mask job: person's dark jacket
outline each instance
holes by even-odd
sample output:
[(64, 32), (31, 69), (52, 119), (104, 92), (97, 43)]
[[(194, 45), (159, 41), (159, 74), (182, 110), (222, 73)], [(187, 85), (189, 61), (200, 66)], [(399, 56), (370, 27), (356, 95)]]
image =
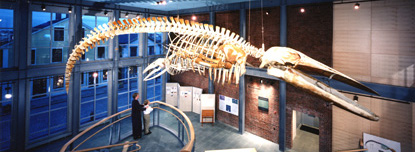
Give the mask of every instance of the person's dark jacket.
[(134, 138), (138, 138), (141, 137), (142, 133), (142, 111), (146, 109), (142, 104), (140, 104), (138, 100), (133, 100), (132, 103), (132, 110), (131, 115), (133, 131), (133, 136)]

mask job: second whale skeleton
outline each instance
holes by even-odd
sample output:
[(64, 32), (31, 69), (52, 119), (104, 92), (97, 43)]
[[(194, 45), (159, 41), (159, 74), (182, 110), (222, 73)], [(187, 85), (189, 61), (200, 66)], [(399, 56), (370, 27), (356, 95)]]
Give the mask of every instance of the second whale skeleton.
[(168, 51), (165, 58), (159, 58), (146, 67), (143, 73), (150, 72), (144, 79), (144, 82), (158, 77), (163, 73), (167, 72), (172, 75), (180, 74), (186, 71), (193, 71), (203, 75), (207, 74), (214, 81), (218, 83), (231, 83), (232, 79), (238, 85), (239, 77), (246, 73), (245, 67), (248, 55), (260, 59), (261, 63), (260, 68), (267, 68), (267, 74), (274, 76), (304, 90), (320, 97), (358, 115), (373, 121), (378, 121), (379, 117), (368, 109), (360, 105), (356, 102), (324, 83), (300, 71), (303, 71), (316, 73), (342, 82), (371, 93), (379, 95), (378, 93), (354, 79), (295, 50), (287, 47), (272, 47), (266, 51), (262, 48), (258, 48), (252, 45), (237, 34), (221, 27), (170, 17), (151, 17), (147, 18), (137, 18), (114, 21), (107, 24), (100, 25), (93, 30), (75, 46), (70, 56), (66, 65), (65, 78), (66, 91), (68, 91), (72, 70), (75, 64), (88, 49), (92, 49), (98, 44), (103, 43), (109, 39), (119, 35), (134, 33), (143, 33), (168, 32), (170, 42), (167, 47)]

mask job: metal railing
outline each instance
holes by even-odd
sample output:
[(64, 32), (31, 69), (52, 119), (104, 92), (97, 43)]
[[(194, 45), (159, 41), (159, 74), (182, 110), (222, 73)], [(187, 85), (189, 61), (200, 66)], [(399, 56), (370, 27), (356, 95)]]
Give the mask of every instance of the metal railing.
[[(122, 146), (126, 147), (134, 145), (136, 148), (130, 151), (139, 151), (142, 147), (138, 145), (138, 141), (129, 141), (121, 143), (120, 142), (124, 138), (121, 138), (121, 126), (120, 122), (127, 119), (131, 117), (131, 108), (130, 108), (105, 118), (87, 128), (67, 142), (61, 149), (60, 152), (69, 151), (90, 151), (104, 149), (108, 149)], [(169, 132), (177, 138), (184, 147), (179, 151), (184, 152), (189, 152), (194, 151), (195, 135), (194, 128), (190, 120), (185, 113), (173, 106), (159, 101), (150, 102), (150, 103), (154, 109), (152, 113), (153, 118), (152, 123), (152, 127), (159, 127)], [(90, 140), (96, 135), (100, 133), (106, 129), (111, 129), (109, 133), (109, 138), (108, 145), (86, 148), (79, 150), (82, 145), (86, 142)], [(177, 123), (177, 131), (170, 125), (164, 125), (160, 124), (161, 112), (168, 114), (175, 117), (180, 123)], [(118, 140), (113, 140), (114, 129), (118, 128)], [(127, 137), (131, 136), (130, 133)], [(96, 130), (96, 132), (92, 132)]]

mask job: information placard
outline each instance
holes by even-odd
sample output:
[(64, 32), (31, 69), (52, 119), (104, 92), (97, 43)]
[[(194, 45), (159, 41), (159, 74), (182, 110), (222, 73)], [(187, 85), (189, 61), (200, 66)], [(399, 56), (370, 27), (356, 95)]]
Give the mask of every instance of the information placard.
[(219, 110), (227, 112), (232, 114), (238, 116), (239, 104), (238, 106), (239, 100), (228, 97), (223, 95), (219, 95)]

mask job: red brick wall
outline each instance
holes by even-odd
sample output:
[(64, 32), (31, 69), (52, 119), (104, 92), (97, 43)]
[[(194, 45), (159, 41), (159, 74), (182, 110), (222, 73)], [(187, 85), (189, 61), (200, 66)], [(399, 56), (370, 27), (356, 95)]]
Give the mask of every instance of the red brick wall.
[[(277, 81), (260, 78), (256, 77), (246, 76), (246, 104), (245, 127), (247, 131), (271, 141), (278, 143), (279, 119), (279, 82)], [(310, 114), (318, 117), (320, 121), (319, 128), (320, 132), (319, 139), (319, 151), (331, 151), (332, 137), (332, 107), (324, 100), (316, 96), (310, 94), (301, 89), (296, 88), (288, 84), (287, 86), (286, 103), (287, 103), (286, 135), (287, 147), (291, 148), (292, 144), (292, 111), (295, 110), (306, 114)], [(258, 96), (268, 98), (269, 102), (269, 108), (268, 112), (264, 111), (258, 109)], [(264, 83), (260, 83), (262, 79)]]
[[(262, 79), (264, 83), (261, 83), (261, 79), (256, 77), (246, 76), (246, 87), (245, 94), (246, 98), (245, 103), (246, 108), (245, 109), (246, 112), (245, 117), (245, 127), (246, 131), (254, 134), (276, 143), (278, 138), (279, 117), (278, 113), (279, 99), (278, 97), (279, 93), (279, 85), (278, 81), (274, 81), (266, 79)], [(268, 112), (258, 109), (258, 96), (268, 98), (269, 103), (269, 107)]]
[(235, 34), (239, 34), (240, 30), (240, 18), (239, 11), (230, 11), (228, 12), (219, 12), (215, 13), (215, 26), (223, 27), (231, 31), (231, 33), (234, 32)]
[[(263, 14), (264, 36), (265, 51), (273, 46), (279, 46), (280, 40), (280, 11), (279, 7), (271, 7), (269, 8), (263, 8), (262, 12)], [(248, 9), (246, 13), (247, 15), (246, 19), (247, 21), (247, 40), (253, 45), (261, 49), (263, 43), (262, 38), (262, 28), (261, 9), (254, 9), (250, 11)], [(259, 66), (261, 61), (252, 57), (248, 57), (247, 62), (255, 66)], [(265, 14), (268, 12), (268, 15)]]
[[(219, 110), (219, 95), (223, 95), (229, 97), (240, 100), (239, 99), (239, 85), (237, 85), (234, 83), (228, 84), (226, 81), (224, 85), (221, 83), (214, 82), (214, 86), (216, 97), (215, 101), (216, 111), (216, 119), (221, 122), (223, 122), (237, 128), (239, 127), (239, 117), (230, 113)], [(234, 78), (231, 82), (235, 82)]]
[[(204, 23), (208, 24), (209, 22), (209, 14), (195, 14), (196, 18), (196, 20), (194, 20), (195, 22)], [(192, 16), (194, 15), (184, 15), (179, 17), (182, 18), (186, 20), (192, 21)]]
[[(327, 65), (332, 66), (332, 37), (333, 15), (332, 4), (327, 3), (301, 6), (307, 10), (304, 14), (299, 13), (300, 6), (287, 6), (288, 31), (287, 40), (288, 46), (300, 51), (309, 56)], [(246, 76), (246, 105), (245, 126), (247, 131), (274, 142), (278, 142), (279, 119), (278, 114), (278, 81), (274, 81), (263, 79), (265, 83), (260, 83), (260, 78)], [(313, 115), (319, 118), (320, 122), (319, 151), (332, 151), (332, 107), (323, 100), (300, 89), (287, 84), (287, 122), (286, 126), (287, 132), (287, 146), (292, 147), (291, 135), (292, 109), (300, 112)], [(279, 28), (280, 12), (279, 7), (263, 8), (264, 18), (264, 40), (266, 49), (273, 46), (279, 46)], [(218, 94), (237, 99), (239, 98), (239, 87), (234, 84), (226, 84), (223, 86), (215, 82), (216, 106), (216, 119), (227, 124), (238, 127), (238, 117), (228, 113), (220, 111), (218, 107)], [(250, 42), (257, 47), (261, 47), (262, 43), (261, 22), (261, 9), (253, 9), (250, 15), (250, 26), (247, 24), (247, 29), (251, 29), (246, 33), (250, 38)], [(171, 80), (178, 82), (182, 85), (194, 86), (202, 88), (204, 93), (207, 93), (208, 87), (208, 80), (207, 76), (201, 76), (196, 73), (191, 72), (187, 72), (182, 74), (171, 77)], [(226, 28), (234, 32), (239, 34), (239, 11), (234, 11), (230, 12), (222, 12), (216, 13), (216, 25)], [(269, 97), (269, 111), (265, 112), (258, 109), (258, 96)], [(248, 62), (257, 66), (261, 63), (259, 61), (248, 57)], [(247, 23), (249, 17), (249, 12), (247, 12)], [(198, 17), (199, 20), (205, 17)], [(268, 11), (268, 15), (264, 14)]]
[(191, 86), (201, 88), (203, 89), (203, 93), (208, 93), (208, 79), (207, 75), (203, 76), (201, 74), (200, 76), (198, 72), (188, 71), (181, 74), (175, 75), (170, 77), (170, 82), (177, 82), (182, 86)]
[(293, 110), (295, 110), (307, 114), (313, 115), (319, 118), (319, 151), (324, 152), (328, 151), (332, 151), (332, 105), (327, 102), (319, 97), (310, 94), (301, 89), (295, 87), (291, 85), (287, 84), (286, 97), (287, 111), (286, 115), (287, 117), (286, 130), (287, 128), (286, 134), (286, 138), (287, 144), (290, 148), (292, 145), (292, 114)]
[[(214, 88), (216, 96), (215, 103), (216, 111), (215, 115), (217, 120), (233, 126), (237, 128), (239, 127), (238, 124), (239, 121), (238, 116), (233, 115), (229, 113), (225, 112), (219, 110), (219, 95), (223, 95), (229, 97), (240, 100), (239, 99), (239, 86), (234, 83), (229, 84), (228, 82), (223, 83), (225, 84), (215, 82), (214, 84)], [(201, 88), (203, 89), (203, 93), (208, 93), (208, 79), (207, 75), (203, 76), (199, 75), (196, 71), (196, 73), (189, 71), (184, 73), (176, 75), (170, 77), (170, 82), (177, 82), (182, 86), (192, 86), (196, 87)], [(235, 82), (235, 79), (233, 79), (232, 82)]]
[[(320, 4), (306, 5), (296, 5), (287, 7), (287, 46), (302, 52), (303, 53), (318, 61), (319, 61), (329, 66), (333, 65), (332, 49), (333, 41), (333, 3), (318, 3)], [(300, 13), (300, 8), (305, 8), (305, 13)]]

